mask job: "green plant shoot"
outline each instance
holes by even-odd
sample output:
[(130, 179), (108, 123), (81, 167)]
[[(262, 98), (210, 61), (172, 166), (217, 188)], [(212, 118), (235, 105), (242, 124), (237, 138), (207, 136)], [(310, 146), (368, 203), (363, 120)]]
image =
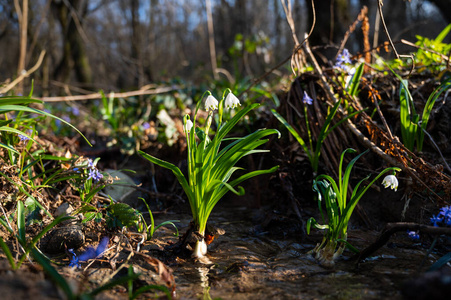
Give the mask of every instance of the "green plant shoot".
[(410, 151), (414, 150), (415, 143), (418, 151), (421, 152), (422, 150), (424, 139), (424, 134), (423, 130), (426, 130), (430, 115), (437, 99), (442, 93), (451, 87), (451, 80), (449, 77), (437, 87), (429, 96), (420, 119), (420, 115), (416, 111), (412, 96), (408, 88), (408, 81), (401, 78), (400, 76), (393, 72), (401, 82), (400, 91), (400, 111), (401, 133), (402, 139), (404, 144)]
[[(320, 225), (314, 218), (310, 218), (307, 223), (307, 233), (309, 234), (312, 226), (318, 229), (326, 230), (323, 240), (313, 250), (318, 260), (325, 267), (333, 267), (335, 259), (339, 257), (347, 246), (354, 251), (358, 251), (347, 242), (347, 233), (349, 221), (356, 205), (371, 185), (383, 175), (389, 172), (401, 171), (401, 169), (394, 167), (387, 168), (382, 171), (365, 187), (361, 187), (362, 183), (370, 178), (370, 175), (361, 180), (353, 189), (349, 201), (347, 201), (351, 170), (358, 159), (369, 150), (360, 154), (350, 161), (343, 174), (342, 166), (345, 154), (349, 152), (354, 154), (356, 151), (352, 149), (346, 149), (341, 155), (339, 170), (339, 180), (338, 185), (333, 178), (328, 175), (323, 174), (318, 176), (314, 181), (312, 189), (318, 193), (318, 205), (324, 225)], [(382, 183), (386, 187), (397, 189), (398, 183), (396, 177), (392, 175), (387, 175)], [(327, 221), (323, 213), (323, 202), (327, 215)], [(339, 246), (337, 251), (335, 249)]]
[[(244, 181), (255, 176), (276, 171), (278, 166), (265, 170), (252, 171), (231, 180), (234, 172), (243, 169), (235, 166), (242, 157), (255, 153), (269, 152), (269, 150), (256, 149), (268, 141), (265, 137), (272, 134), (281, 134), (275, 129), (261, 129), (243, 137), (226, 138), (227, 135), (240, 120), (253, 109), (257, 108), (261, 104), (253, 104), (237, 112), (235, 116), (227, 122), (222, 122), (224, 109), (236, 108), (240, 103), (238, 99), (228, 88), (224, 93), (221, 101), (216, 100), (208, 90), (204, 95), (208, 94), (205, 104), (208, 115), (204, 130), (196, 126), (197, 114), (202, 102), (197, 103), (193, 121), (191, 121), (189, 115), (184, 116), (184, 130), (187, 137), (188, 151), (188, 179), (183, 175), (179, 168), (172, 164), (140, 151), (141, 155), (153, 163), (171, 170), (175, 175), (182, 186), (189, 200), (194, 223), (201, 237), (196, 244), (193, 255), (200, 258), (206, 254), (207, 246), (204, 238), (206, 231), (207, 221), (213, 209), (220, 199), (229, 191), (239, 195), (244, 195), (244, 189), (239, 184)], [(209, 133), (216, 109), (218, 120), (216, 133), (211, 139)]]

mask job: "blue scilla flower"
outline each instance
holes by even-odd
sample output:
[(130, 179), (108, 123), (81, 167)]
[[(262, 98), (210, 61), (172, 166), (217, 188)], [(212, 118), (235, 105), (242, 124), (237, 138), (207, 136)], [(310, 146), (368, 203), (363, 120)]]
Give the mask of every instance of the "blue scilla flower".
[(24, 135), (19, 134), (18, 137), (19, 137), (21, 142), (25, 142), (29, 140), (29, 137), (28, 137)]
[(80, 254), (79, 259), (81, 261), (88, 261), (89, 259), (100, 258), (103, 254), (107, 247), (109, 242), (109, 238), (104, 236), (95, 250), (93, 247), (88, 247), (84, 253)]
[(71, 108), (71, 110), (73, 114), (73, 115), (78, 116), (80, 115), (80, 111), (79, 108), (78, 108), (74, 106), (74, 107)]
[(442, 222), (443, 218), (442, 218), (438, 215), (433, 215), (431, 219), (430, 217), (430, 220), (433, 225), (433, 226), (437, 227), (439, 226), (438, 223)]
[(88, 180), (91, 179), (95, 182), (96, 182), (100, 181), (103, 177), (103, 175), (95, 168), (93, 168), (89, 170)]
[(69, 267), (71, 267), (80, 268), (81, 266), (79, 262), (79, 258), (75, 253), (73, 249), (67, 249), (68, 254), (70, 257)]
[(414, 231), (407, 231), (409, 237), (414, 240), (419, 240), (420, 237), (419, 236), (418, 232)]
[(90, 259), (93, 259), (102, 257), (103, 253), (106, 249), (108, 245), (109, 241), (109, 237), (104, 237), (96, 248), (90, 247), (89, 247), (82, 253), (78, 256), (76, 254), (73, 249), (67, 249), (67, 253), (71, 258), (69, 264), (70, 267), (80, 268), (81, 266), (80, 262), (87, 261)]
[(303, 102), (305, 104), (311, 105), (313, 103), (313, 99), (308, 95), (306, 91), (304, 91)]
[(149, 122), (145, 122), (144, 124), (143, 122), (142, 128), (145, 130), (150, 129), (151, 126), (150, 126)]
[(93, 159), (88, 159), (87, 161), (89, 169), (90, 168), (95, 168), (94, 164), (92, 160)]
[(451, 218), (451, 206), (444, 206), (446, 207), (442, 207), (439, 213), (439, 215), (443, 216), (445, 218)]
[(352, 62), (350, 58), (350, 54), (348, 50), (347, 49), (343, 49), (343, 50), (338, 56), (336, 60), (335, 67), (338, 68), (342, 69), (346, 71), (349, 69), (349, 66), (345, 65), (347, 64), (351, 64)]

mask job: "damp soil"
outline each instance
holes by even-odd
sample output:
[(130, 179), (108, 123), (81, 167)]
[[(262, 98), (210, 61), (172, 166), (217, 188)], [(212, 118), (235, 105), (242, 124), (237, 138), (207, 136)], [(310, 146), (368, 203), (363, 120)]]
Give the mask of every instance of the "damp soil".
[[(432, 252), (428, 253), (434, 237), (423, 235), (420, 241), (412, 241), (405, 232), (396, 233), (385, 245), (363, 261), (357, 262), (352, 252), (346, 250), (332, 269), (321, 266), (309, 252), (323, 239), (320, 231), (313, 231), (310, 235), (306, 235), (304, 221), (311, 217), (320, 218), (312, 193), (306, 187), (311, 185), (309, 172), (293, 173), (288, 167), (275, 174), (246, 184), (247, 195), (240, 197), (229, 195), (220, 201), (209, 219), (210, 224), (225, 230), (225, 234), (216, 238), (208, 247), (207, 261), (198, 261), (166, 249), (179, 241), (172, 226), (161, 227), (151, 240), (140, 245), (139, 253), (136, 253), (140, 237), (129, 232), (105, 231), (106, 225), (93, 223), (83, 229), (86, 237), (78, 253), (90, 246), (96, 246), (101, 238), (106, 235), (110, 238), (109, 250), (104, 257), (90, 264), (83, 263), (80, 269), (68, 268), (69, 260), (66, 254), (56, 255), (46, 251), (57, 264), (53, 265), (68, 281), (75, 293), (81, 294), (111, 280), (127, 275), (127, 266), (132, 264), (134, 272), (143, 274), (134, 284), (135, 290), (142, 286), (155, 284), (169, 286), (177, 299), (402, 299), (441, 299), (430, 295), (437, 291), (443, 295), (442, 281), (451, 276), (437, 275), (431, 281), (440, 287), (428, 289), (429, 283), (424, 277), (425, 271), (438, 259), (451, 250), (450, 241), (441, 236)], [(408, 201), (402, 195), (409, 193), (404, 186), (397, 192), (377, 188), (371, 189), (362, 199), (350, 222), (348, 241), (358, 249), (363, 250), (376, 240), (386, 222), (405, 219), (422, 223), (427, 206), (435, 207), (427, 198), (415, 197)], [(44, 272), (40, 265), (25, 262), (19, 271), (12, 271), (1, 252), (0, 257), (0, 281), (1, 299), (64, 299), (64, 295)], [(171, 175), (157, 169), (157, 182), (168, 182), (163, 186), (172, 187), (160, 192), (158, 199), (147, 199), (153, 210), (156, 224), (171, 220), (180, 220), (176, 224), (181, 235), (187, 231), (191, 220), (188, 202), (182, 198), (182, 194)], [(140, 158), (133, 158), (128, 163), (137, 170), (132, 180), (145, 183), (140, 186), (150, 190), (147, 165), (140, 163)], [(117, 286), (99, 295), (95, 299), (128, 299), (126, 286)], [(153, 291), (142, 294), (141, 299), (165, 298), (163, 293)], [(133, 201), (129, 204), (142, 209), (144, 216), (148, 217), (141, 203)], [(298, 162), (289, 167), (302, 170), (304, 163)], [(409, 292), (419, 288), (426, 296), (415, 293), (413, 298)], [(65, 228), (78, 228), (75, 233), (79, 234), (80, 227), (69, 223)], [(307, 184), (290, 187), (291, 182), (307, 182)], [(137, 199), (137, 194), (130, 194), (128, 199)]]
[[(255, 209), (230, 203), (226, 197), (211, 215), (211, 223), (227, 231), (209, 245), (207, 261), (200, 262), (189, 257), (180, 257), (164, 249), (178, 241), (171, 226), (159, 228), (152, 240), (141, 245), (140, 252), (149, 257), (159, 259), (173, 275), (176, 299), (210, 299), (205, 297), (228, 299), (403, 299), (401, 291), (409, 289), (409, 281), (419, 277), (428, 267), (440, 257), (439, 253), (432, 252), (426, 257), (428, 242), (414, 242), (404, 233), (394, 235), (387, 244), (365, 260), (357, 264), (351, 251), (345, 251), (333, 269), (323, 268), (309, 253), (322, 238), (319, 232), (306, 236), (298, 229), (295, 220), (272, 221), (265, 227), (261, 227), (261, 217), (268, 216), (266, 208)], [(134, 271), (142, 274), (135, 288), (148, 284), (166, 284), (155, 265), (149, 264), (138, 254), (131, 256), (130, 246), (135, 249), (137, 245), (129, 235), (129, 243), (119, 243), (118, 235), (112, 235), (110, 244), (114, 246), (105, 257), (88, 266), (84, 263), (81, 270), (67, 267), (68, 259), (64, 256), (54, 256), (54, 260), (62, 264), (55, 267), (68, 281), (76, 292), (87, 291), (109, 279), (127, 275), (126, 269), (116, 270), (124, 262), (134, 266)], [(3, 299), (24, 299), (28, 297), (35, 299), (63, 299), (63, 295), (45, 274), (39, 265), (25, 263), (19, 271), (11, 271), (4, 257), (0, 262), (0, 284)], [(363, 249), (376, 240), (379, 232), (374, 230), (352, 229), (349, 233), (349, 242), (359, 249)], [(191, 220), (188, 213), (155, 213), (156, 224), (169, 220), (179, 220), (177, 226), (182, 234), (187, 229)], [(118, 286), (100, 295), (96, 299), (127, 299), (126, 287)], [(142, 295), (142, 299), (152, 299), (157, 296), (155, 292)], [(86, 242), (96, 244), (92, 239)]]
[[(290, 235), (284, 237), (283, 235), (275, 236), (269, 232), (261, 232), (252, 220), (253, 213), (246, 207), (232, 207), (226, 205), (219, 209), (212, 217), (216, 225), (226, 230), (226, 234), (220, 237), (209, 246), (208, 262), (201, 262), (190, 259), (168, 262), (173, 271), (177, 285), (177, 294), (180, 299), (196, 299), (205, 294), (209, 294), (211, 298), (232, 299), (403, 299), (401, 292), (407, 286), (409, 280), (415, 278), (439, 258), (437, 253), (433, 253), (426, 257), (427, 250), (422, 244), (413, 242), (403, 234), (392, 237), (389, 244), (379, 250), (372, 256), (358, 264), (352, 259), (355, 254), (346, 250), (333, 269), (325, 268), (319, 265), (309, 252), (323, 238), (318, 234), (307, 237)], [(351, 230), (348, 241), (361, 250), (377, 238), (379, 232), (368, 230)], [(157, 240), (173, 239), (171, 230), (167, 229), (157, 234)], [(182, 215), (173, 215), (170, 219), (181, 218), (181, 226), (187, 227), (190, 220)]]

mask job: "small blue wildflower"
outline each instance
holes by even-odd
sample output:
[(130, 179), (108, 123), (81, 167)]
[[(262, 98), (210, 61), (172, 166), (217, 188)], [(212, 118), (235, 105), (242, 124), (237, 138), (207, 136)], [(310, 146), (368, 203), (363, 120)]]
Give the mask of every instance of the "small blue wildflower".
[(109, 238), (104, 236), (95, 250), (93, 247), (88, 247), (85, 252), (84, 252), (79, 256), (79, 260), (82, 261), (88, 261), (89, 259), (100, 258), (107, 247), (109, 242)]
[(348, 50), (344, 48), (340, 55), (338, 55), (334, 68), (339, 68), (345, 71), (347, 71), (350, 69), (348, 65), (345, 64), (352, 64), (352, 62), (350, 58), (350, 54)]
[(415, 231), (407, 231), (409, 237), (414, 240), (419, 240), (419, 238), (420, 238), (418, 233)]
[(341, 64), (346, 63), (351, 64), (352, 62), (351, 60), (349, 51), (345, 48), (338, 56), (336, 60), (336, 64)]
[(64, 116), (63, 114), (62, 119), (68, 123), (72, 122), (71, 121), (71, 118), (69, 116), (65, 115)]
[(78, 173), (80, 173), (79, 168), (73, 168), (73, 172), (74, 171)]
[(88, 159), (87, 161), (89, 169), (90, 168), (95, 168), (94, 164), (92, 160), (93, 159)]
[(29, 140), (29, 137), (28, 137), (24, 135), (19, 134), (18, 137), (19, 137), (21, 142), (25, 142)]
[(306, 91), (304, 91), (304, 93), (303, 100), (302, 100), (304, 104), (312, 105), (313, 101), (313, 99), (308, 95)]
[(73, 115), (78, 116), (79, 116), (80, 112), (80, 110), (76, 107), (72, 107), (72, 110), (71, 108)]
[(145, 130), (150, 129), (150, 124), (147, 122), (145, 122), (142, 126), (143, 129)]
[(93, 168), (89, 170), (89, 175), (87, 179), (91, 179), (95, 182), (98, 182), (101, 178), (102, 180), (103, 176), (96, 168)]
[(432, 219), (431, 217), (430, 220), (433, 225), (433, 226), (438, 227), (438, 224), (436, 223), (442, 222), (443, 219), (438, 215), (433, 215)]
[(444, 206), (446, 207), (442, 207), (439, 213), (439, 215), (440, 215), (446, 218), (451, 218), (451, 206)]
[(80, 268), (81, 266), (79, 262), (79, 258), (78, 257), (75, 253), (73, 249), (67, 249), (68, 254), (71, 258), (70, 259), (69, 267), (71, 267)]

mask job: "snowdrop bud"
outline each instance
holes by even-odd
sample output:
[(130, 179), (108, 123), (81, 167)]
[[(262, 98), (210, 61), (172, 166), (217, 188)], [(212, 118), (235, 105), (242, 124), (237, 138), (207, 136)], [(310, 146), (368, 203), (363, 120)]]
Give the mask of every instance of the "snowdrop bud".
[(385, 177), (382, 183), (382, 185), (386, 188), (390, 188), (396, 191), (397, 191), (398, 186), (398, 182), (397, 178), (393, 175), (389, 175)]
[(236, 108), (237, 106), (241, 106), (239, 99), (232, 93), (229, 93), (226, 98), (225, 101), (225, 108)]
[(193, 126), (193, 122), (192, 121), (188, 119), (186, 122), (185, 127), (186, 132), (190, 132)]
[(218, 109), (218, 101), (214, 96), (210, 95), (209, 95), (206, 100), (205, 105), (207, 111), (212, 110)]

